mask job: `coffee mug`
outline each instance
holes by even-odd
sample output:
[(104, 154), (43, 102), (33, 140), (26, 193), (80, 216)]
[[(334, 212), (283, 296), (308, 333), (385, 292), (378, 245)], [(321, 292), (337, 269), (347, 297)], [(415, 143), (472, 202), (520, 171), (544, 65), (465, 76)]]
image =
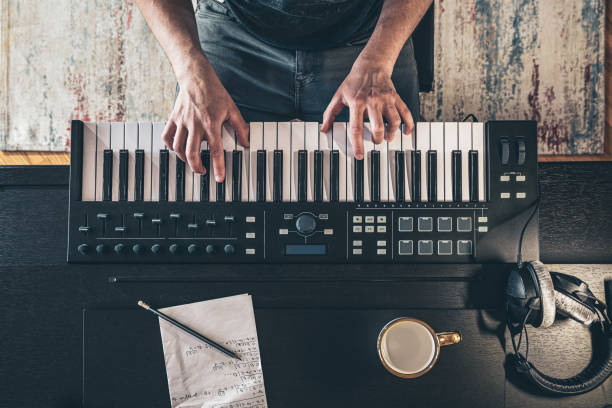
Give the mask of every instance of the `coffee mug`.
[(426, 323), (418, 319), (406, 317), (402, 317), (391, 321), (385, 325), (378, 336), (377, 347), (379, 358), (386, 369), (391, 373), (402, 378), (414, 378), (422, 376), (430, 370), (436, 363), (440, 352), (440, 347), (455, 344), (461, 342), (461, 336), (459, 332), (445, 332), (437, 333)]

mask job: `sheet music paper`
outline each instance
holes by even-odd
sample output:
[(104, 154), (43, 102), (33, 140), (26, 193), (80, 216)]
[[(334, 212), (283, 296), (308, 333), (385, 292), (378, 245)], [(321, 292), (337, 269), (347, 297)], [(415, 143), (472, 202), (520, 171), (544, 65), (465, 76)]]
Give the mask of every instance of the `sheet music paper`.
[(171, 406), (183, 408), (191, 407), (206, 408), (267, 408), (266, 398), (254, 315), (251, 296), (247, 294), (159, 309), (164, 313), (221, 345), (237, 353), (243, 361), (229, 357), (163, 320), (159, 320), (169, 387)]

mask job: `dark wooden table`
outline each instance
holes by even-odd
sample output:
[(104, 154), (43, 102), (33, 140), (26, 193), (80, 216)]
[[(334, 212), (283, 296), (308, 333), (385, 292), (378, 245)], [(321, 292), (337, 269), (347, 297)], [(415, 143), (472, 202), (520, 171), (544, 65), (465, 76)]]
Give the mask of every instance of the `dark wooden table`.
[[(584, 396), (551, 399), (505, 371), (507, 337), (503, 329), (503, 289), (509, 265), (272, 265), (253, 267), (246, 265), (71, 265), (65, 264), (68, 191), (68, 167), (0, 167), (0, 355), (0, 405), (10, 407), (75, 407), (83, 405), (111, 407), (128, 406), (164, 407), (169, 405), (157, 320), (135, 309), (135, 301), (141, 297), (160, 307), (248, 292), (253, 295), (268, 401), (271, 407), (391, 406), (519, 406), (602, 407), (612, 402), (611, 382)], [(591, 284), (598, 295), (603, 296), (603, 279), (612, 278), (612, 267), (598, 264), (612, 263), (612, 163), (548, 163), (540, 165), (542, 200), (540, 215), (540, 246), (542, 261), (551, 264), (588, 264), (592, 265), (555, 265), (556, 270), (574, 273)], [(376, 360), (375, 339), (384, 322), (401, 315), (421, 317), (439, 331), (457, 329), (465, 335), (462, 344), (444, 349), (433, 371), (418, 380), (400, 380), (387, 373)], [(580, 371), (590, 359), (590, 343), (587, 330), (565, 319), (549, 330), (530, 330), (531, 355), (541, 370), (551, 375), (568, 376)]]

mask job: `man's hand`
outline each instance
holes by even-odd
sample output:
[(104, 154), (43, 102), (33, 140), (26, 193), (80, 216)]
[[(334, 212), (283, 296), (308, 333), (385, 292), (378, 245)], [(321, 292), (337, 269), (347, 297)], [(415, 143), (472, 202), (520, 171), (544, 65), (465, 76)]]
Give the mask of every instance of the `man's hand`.
[(358, 160), (362, 159), (364, 154), (363, 139), (363, 122), (365, 117), (369, 118), (371, 125), (372, 137), (374, 144), (381, 144), (385, 136), (385, 118), (388, 125), (386, 136), (387, 141), (392, 140), (402, 121), (404, 122), (406, 131), (411, 132), (413, 125), (412, 116), (407, 106), (398, 95), (392, 82), (390, 70), (381, 68), (367, 62), (362, 62), (358, 60), (336, 92), (323, 115), (322, 131), (329, 130), (335, 118), (345, 107), (349, 107), (349, 135), (355, 156)]
[(323, 116), (322, 131), (328, 131), (336, 117), (346, 105), (349, 109), (349, 131), (355, 157), (359, 160), (363, 158), (363, 120), (367, 116), (371, 124), (373, 141), (377, 144), (382, 143), (385, 132), (384, 119), (388, 124), (387, 139), (392, 140), (401, 120), (405, 125), (405, 132), (411, 132), (414, 125), (412, 116), (408, 108), (398, 95), (391, 80), (393, 68), (402, 48), (431, 4), (433, 0), (385, 0), (376, 26), (368, 42), (361, 52), (350, 72), (333, 97)]
[(248, 133), (249, 129), (233, 101), (219, 80), (210, 63), (206, 58), (200, 46), (193, 7), (191, 0), (135, 0), (151, 29), (169, 58), (175, 72), (180, 88), (179, 94), (172, 113), (164, 131), (162, 137), (167, 147), (175, 151), (178, 157), (185, 162), (197, 173), (205, 174), (199, 153), (202, 140), (208, 140), (216, 181), (223, 181), (225, 177), (225, 170), (222, 137), (222, 126), (226, 121), (234, 128), (240, 145), (248, 146)]
[(179, 78), (180, 90), (172, 113), (163, 132), (162, 138), (169, 149), (174, 150), (179, 158), (188, 164), (194, 172), (202, 174), (206, 171), (202, 164), (200, 156), (200, 148), (202, 140), (207, 140), (214, 170), (215, 178), (217, 182), (223, 181), (225, 177), (225, 168), (222, 135), (222, 126), (226, 121), (234, 129), (238, 142), (244, 146), (248, 146), (248, 138), (249, 128), (232, 99), (208, 63), (204, 62), (190, 69), (185, 78)]

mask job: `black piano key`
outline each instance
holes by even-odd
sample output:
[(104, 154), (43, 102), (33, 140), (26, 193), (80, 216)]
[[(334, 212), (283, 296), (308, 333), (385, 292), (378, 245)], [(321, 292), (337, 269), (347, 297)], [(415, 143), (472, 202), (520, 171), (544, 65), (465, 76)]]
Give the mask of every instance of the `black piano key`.
[(299, 202), (307, 202), (307, 150), (298, 150), (298, 189), (297, 193)]
[(416, 150), (411, 152), (411, 163), (412, 185), (412, 200), (416, 202), (421, 201), (421, 152)]
[(276, 202), (281, 202), (283, 193), (283, 150), (274, 150), (273, 161), (273, 200)]
[(112, 201), (112, 178), (113, 156), (113, 152), (109, 149), (105, 149), (103, 156), (103, 201)]
[(128, 178), (129, 152), (125, 149), (121, 149), (119, 153), (119, 157), (120, 161), (119, 166), (119, 201), (127, 201), (128, 195)]
[[(227, 177), (227, 170), (226, 172), (226, 178), (221, 182), (216, 182), (216, 201), (219, 202), (225, 202), (226, 183)], [(223, 152), (225, 165), (227, 165), (227, 157), (225, 149)]]
[(396, 202), (405, 202), (405, 153), (402, 151), (395, 151), (395, 164), (396, 194)]
[(462, 202), (462, 169), (461, 150), (452, 150), (452, 186), (453, 184), (452, 193), (452, 200), (455, 202)]
[(314, 153), (314, 202), (323, 202), (323, 152), (320, 150), (316, 150)]
[(144, 201), (144, 149), (137, 149), (135, 152), (135, 176), (134, 197), (135, 201)]
[(159, 165), (159, 201), (168, 201), (168, 187), (169, 179), (168, 181), (169, 173), (169, 150), (165, 149), (160, 150)]
[(203, 167), (206, 169), (206, 174), (200, 176), (200, 200), (203, 202), (208, 202), (210, 194), (210, 154), (209, 150), (201, 150), (200, 155)]
[(232, 154), (232, 201), (237, 202), (242, 201), (242, 151), (238, 150), (234, 150)]
[(175, 197), (176, 201), (185, 201), (185, 163), (180, 159), (176, 156), (176, 187), (175, 191), (176, 193)]
[(257, 150), (257, 183), (256, 200), (259, 202), (265, 202), (266, 200), (266, 150)]
[(477, 202), (479, 193), (478, 190), (478, 177), (479, 179), (478, 170), (478, 151), (474, 150), (469, 150), (469, 180), (470, 184), (469, 189), (470, 202)]
[(332, 150), (330, 156), (330, 202), (339, 202), (339, 175), (340, 171), (339, 156), (339, 150)]
[(427, 176), (428, 186), (428, 202), (437, 202), (437, 151), (433, 150), (428, 150), (428, 157), (427, 170), (428, 174)]
[(380, 169), (380, 152), (375, 150), (371, 151), (370, 162), (371, 171), (370, 172), (370, 197), (372, 202), (380, 202), (380, 176), (381, 178)]
[(364, 159), (360, 160), (354, 159), (354, 170), (355, 174), (354, 179), (355, 184), (354, 189), (355, 202), (363, 202), (364, 198)]

